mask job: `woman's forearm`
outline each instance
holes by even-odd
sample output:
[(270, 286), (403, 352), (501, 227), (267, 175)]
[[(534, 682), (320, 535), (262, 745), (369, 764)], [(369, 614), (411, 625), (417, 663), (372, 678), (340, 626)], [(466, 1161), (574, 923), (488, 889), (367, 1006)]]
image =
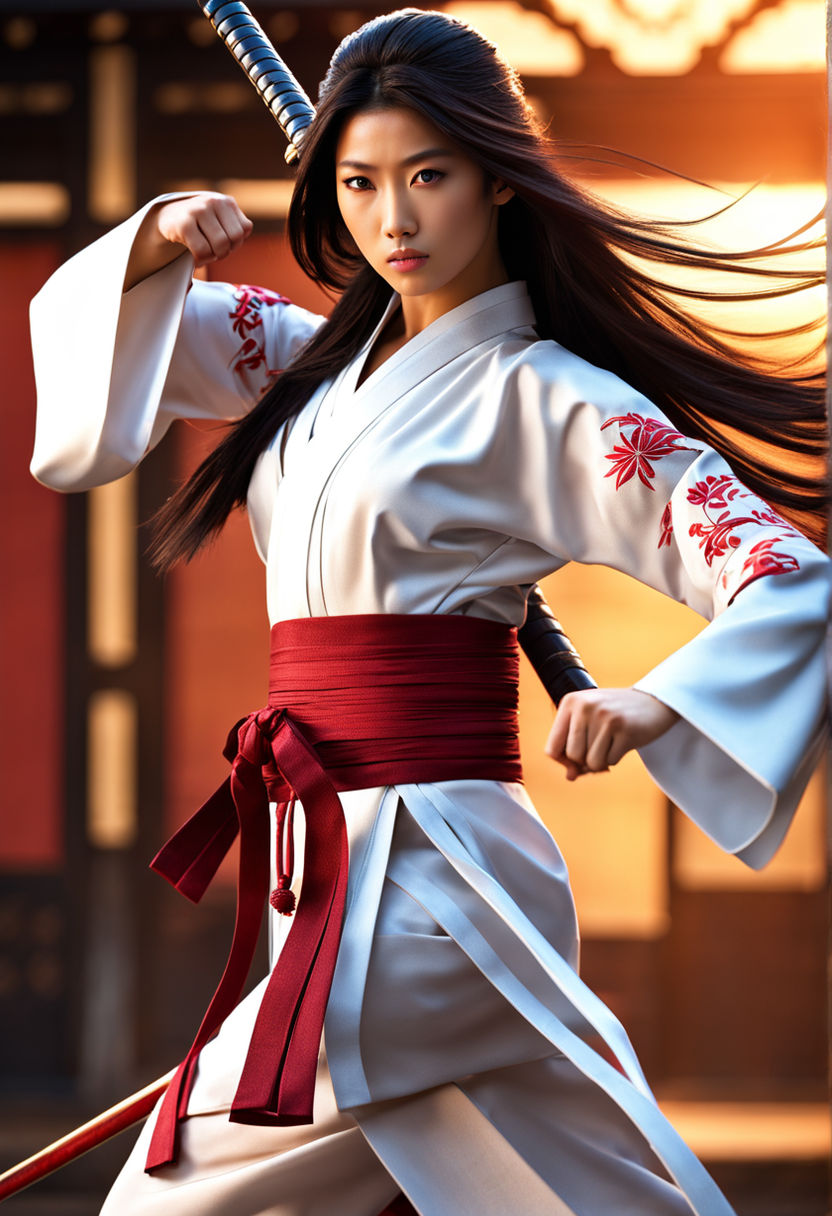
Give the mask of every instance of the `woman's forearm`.
[(222, 259), (243, 243), (251, 233), (253, 225), (232, 197), (214, 192), (201, 192), (197, 194), (160, 203), (149, 210), (139, 229), (129, 258), (124, 284), (125, 291), (170, 263), (187, 251), (192, 254), (196, 268)]
[(164, 204), (158, 204), (149, 210), (138, 231), (130, 253), (125, 274), (123, 291), (128, 291), (140, 282), (187, 252), (187, 248), (184, 244), (170, 240), (163, 236), (159, 229), (158, 220), (160, 210)]

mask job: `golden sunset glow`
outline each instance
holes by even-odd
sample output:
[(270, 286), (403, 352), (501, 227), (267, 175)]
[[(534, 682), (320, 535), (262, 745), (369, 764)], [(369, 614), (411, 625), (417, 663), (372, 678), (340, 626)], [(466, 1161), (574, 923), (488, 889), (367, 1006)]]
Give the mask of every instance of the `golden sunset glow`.
[(564, 76), (576, 75), (584, 66), (584, 53), (578, 40), (569, 30), (559, 29), (545, 14), (526, 10), (512, 0), (496, 0), (492, 3), (475, 0), (452, 0), (442, 8), (449, 15), (472, 25), (497, 46), (500, 54), (522, 74)]
[(452, 0), (443, 10), (479, 28), (521, 72), (532, 74), (571, 75), (581, 70), (585, 58), (580, 44), (608, 50), (616, 67), (632, 75), (678, 75), (695, 69), (704, 49), (724, 45), (719, 58), (719, 69), (728, 73), (798, 72), (824, 69), (825, 9), (822, 0), (787, 0), (752, 17), (756, 0), (633, 0), (625, 6), (612, 0), (545, 0), (549, 16), (531, 12), (512, 0)]
[(626, 6), (611, 0), (594, 0), (590, 5), (583, 0), (547, 0), (555, 21), (573, 22), (588, 45), (608, 48), (616, 65), (623, 71), (634, 74), (681, 74), (695, 67), (703, 47), (718, 43), (730, 29), (732, 23), (752, 11), (755, 0), (690, 0), (681, 4), (668, 0), (639, 0)]
[[(593, 182), (592, 190), (617, 206), (640, 215), (671, 222), (704, 220), (682, 230), (686, 239), (715, 250), (753, 251), (791, 235), (814, 220), (812, 228), (797, 239), (801, 242), (822, 235), (821, 220), (826, 192), (821, 182), (749, 183), (747, 193), (736, 183), (713, 183), (711, 188), (669, 179)], [(819, 286), (792, 296), (752, 302), (730, 301), (696, 306), (696, 311), (723, 326), (753, 333), (789, 328), (823, 315), (825, 308), (825, 287)], [(765, 282), (751, 275), (725, 275), (718, 271), (685, 272), (663, 267), (660, 275), (668, 281), (724, 292), (765, 288)], [(823, 249), (760, 260), (759, 265), (776, 266), (784, 270), (823, 270)], [(785, 339), (776, 350), (785, 357), (794, 358), (812, 346), (812, 339)], [(719, 210), (723, 212), (711, 219), (703, 218)]]
[(762, 11), (730, 41), (720, 60), (720, 68), (726, 72), (769, 73), (823, 71), (825, 67), (825, 6), (817, 0), (788, 0), (775, 8)]

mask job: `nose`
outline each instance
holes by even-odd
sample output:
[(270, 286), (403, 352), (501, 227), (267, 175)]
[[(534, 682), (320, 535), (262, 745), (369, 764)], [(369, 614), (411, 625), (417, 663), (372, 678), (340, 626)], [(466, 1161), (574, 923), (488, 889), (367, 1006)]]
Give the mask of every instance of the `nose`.
[(383, 211), (383, 224), (386, 236), (391, 239), (400, 239), (404, 237), (412, 237), (415, 233), (418, 226), (407, 190), (392, 189), (385, 195)]

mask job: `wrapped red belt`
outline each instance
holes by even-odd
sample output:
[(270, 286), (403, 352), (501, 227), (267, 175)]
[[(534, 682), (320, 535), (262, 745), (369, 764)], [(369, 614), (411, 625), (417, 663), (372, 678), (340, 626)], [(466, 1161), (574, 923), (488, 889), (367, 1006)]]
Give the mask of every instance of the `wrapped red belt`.
[(316, 1067), (325, 1012), (340, 940), (348, 875), (348, 840), (338, 790), (471, 778), (522, 781), (517, 728), (518, 647), (513, 627), (464, 616), (360, 615), (283, 621), (272, 628), (269, 705), (241, 720), (230, 733), (224, 753), (232, 765), (229, 778), (159, 852), (151, 865), (192, 901), (199, 900), (239, 831), (240, 841), (236, 926), (226, 967), (193, 1044), (165, 1094), (146, 1163), (148, 1172), (176, 1161), (179, 1120), (185, 1115), (198, 1053), (236, 1005), (252, 961), (269, 886), (269, 801), (278, 803), (279, 883), (271, 901), (279, 908), (288, 895), (291, 849), (281, 841), (287, 807), (299, 798), (307, 821), (302, 889), (292, 928), (264, 993), (230, 1116), (237, 1123), (287, 1125), (311, 1122)]

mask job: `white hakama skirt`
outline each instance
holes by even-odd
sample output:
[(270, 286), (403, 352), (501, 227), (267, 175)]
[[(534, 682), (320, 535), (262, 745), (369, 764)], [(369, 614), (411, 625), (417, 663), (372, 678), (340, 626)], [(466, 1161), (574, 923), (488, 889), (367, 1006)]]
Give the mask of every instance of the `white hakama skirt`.
[[(530, 935), (542, 928), (566, 965), (577, 959), (576, 929), (565, 867), (549, 835), (514, 786), (467, 782), (383, 792), (354, 791), (341, 795), (351, 839), (350, 887), (344, 933), (318, 1065), (313, 1124), (286, 1128), (234, 1124), (227, 1121), (266, 979), (244, 999), (202, 1053), (181, 1134), (180, 1161), (147, 1176), (144, 1164), (156, 1112), (151, 1115), (101, 1212), (106, 1216), (376, 1216), (403, 1190), (421, 1216), (730, 1216), (731, 1208), (657, 1111), (646, 1127), (622, 1107), (616, 1086), (635, 1087), (603, 1059), (598, 1066), (615, 1078), (602, 1084), (550, 1041), (549, 1020), (562, 1027), (567, 1041), (588, 1023), (557, 984), (536, 1026), (519, 1007), (538, 1000), (539, 979), (518, 945), (516, 958), (475, 961), (413, 889), (421, 880), (460, 902), (468, 886), (410, 809), (429, 788), (438, 805), (448, 793), (469, 809), (468, 833), (457, 823), (455, 838), (466, 854), (515, 892), (525, 878)], [(365, 942), (361, 938), (370, 902), (375, 913)], [(680, 1176), (680, 1187), (662, 1162), (669, 1158)], [(302, 857), (302, 819), (298, 815), (297, 856)], [(274, 915), (271, 927), (286, 932), (286, 919)], [(512, 985), (522, 985), (526, 997), (514, 999)]]

